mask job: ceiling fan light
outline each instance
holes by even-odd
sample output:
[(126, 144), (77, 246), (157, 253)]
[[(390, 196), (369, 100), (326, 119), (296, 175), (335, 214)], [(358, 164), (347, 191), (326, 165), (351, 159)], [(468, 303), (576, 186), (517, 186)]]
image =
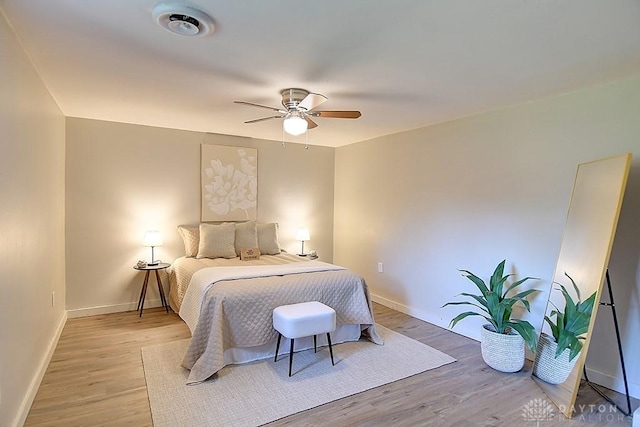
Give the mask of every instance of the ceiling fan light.
[(287, 115), (284, 120), (283, 125), (285, 132), (292, 135), (300, 135), (306, 132), (308, 127), (308, 123), (300, 112), (295, 111), (288, 114)]

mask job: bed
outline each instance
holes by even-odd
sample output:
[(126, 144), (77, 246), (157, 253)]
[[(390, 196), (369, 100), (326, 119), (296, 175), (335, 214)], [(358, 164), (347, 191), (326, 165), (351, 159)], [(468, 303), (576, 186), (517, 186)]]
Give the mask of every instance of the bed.
[[(257, 233), (261, 225), (250, 222), (233, 225), (234, 234), (228, 226), (226, 233), (233, 235), (233, 255), (228, 247), (224, 256), (211, 256), (204, 248), (209, 244), (211, 227), (223, 227), (204, 224), (190, 230), (190, 239), (185, 238), (185, 231), (179, 228), (185, 242), (185, 256), (176, 259), (168, 270), (170, 286), (169, 303), (191, 329), (192, 337), (181, 365), (190, 370), (188, 383), (198, 383), (209, 378), (227, 364), (243, 363), (273, 356), (277, 334), (272, 325), (272, 311), (276, 306), (309, 301), (319, 301), (335, 309), (337, 316), (337, 329), (332, 335), (332, 342), (358, 341), (363, 336), (377, 344), (383, 343), (376, 331), (371, 303), (367, 286), (363, 278), (350, 270), (330, 264), (282, 252), (271, 234)], [(255, 246), (264, 254), (259, 259), (246, 261), (234, 255), (255, 241), (246, 238), (243, 228), (256, 231)], [(310, 336), (308, 340), (296, 340), (296, 351), (314, 346)], [(216, 245), (220, 244), (220, 230), (216, 230)], [(320, 336), (319, 345), (325, 345)], [(269, 224), (271, 232), (275, 225)], [(194, 240), (198, 240), (196, 251)], [(285, 346), (281, 352), (289, 351)]]

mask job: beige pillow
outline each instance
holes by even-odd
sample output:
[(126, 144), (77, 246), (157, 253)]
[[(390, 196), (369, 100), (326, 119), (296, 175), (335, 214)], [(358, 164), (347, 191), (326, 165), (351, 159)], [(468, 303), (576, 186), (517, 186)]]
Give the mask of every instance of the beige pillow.
[(241, 249), (245, 249), (258, 247), (258, 240), (256, 222), (254, 221), (250, 221), (242, 223), (235, 223), (235, 250), (237, 255), (240, 256)]
[(182, 237), (185, 249), (185, 257), (194, 257), (197, 255), (198, 251), (200, 237), (199, 226), (181, 225), (177, 227), (180, 235)]
[(280, 253), (281, 251), (278, 240), (278, 223), (268, 223), (266, 224), (257, 224), (257, 233), (258, 245), (261, 254), (266, 255), (275, 255)]
[(197, 258), (236, 258), (235, 245), (235, 224), (225, 224), (217, 225), (202, 223), (199, 227), (200, 236), (198, 249)]

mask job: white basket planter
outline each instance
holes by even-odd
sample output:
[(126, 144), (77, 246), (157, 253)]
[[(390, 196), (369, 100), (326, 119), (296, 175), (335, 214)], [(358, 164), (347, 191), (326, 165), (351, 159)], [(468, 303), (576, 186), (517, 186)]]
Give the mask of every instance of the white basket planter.
[(533, 375), (546, 382), (552, 384), (559, 384), (564, 383), (572, 371), (580, 355), (576, 356), (573, 360), (569, 361), (570, 349), (565, 349), (557, 359), (555, 356), (557, 349), (557, 344), (554, 339), (545, 333), (542, 333), (539, 340), (536, 357), (533, 368)]
[(524, 340), (518, 333), (514, 332), (510, 334), (501, 334), (497, 333), (492, 325), (487, 324), (482, 326), (481, 335), (481, 350), (484, 361), (491, 367), (499, 371), (508, 373), (520, 371), (524, 365), (525, 357)]

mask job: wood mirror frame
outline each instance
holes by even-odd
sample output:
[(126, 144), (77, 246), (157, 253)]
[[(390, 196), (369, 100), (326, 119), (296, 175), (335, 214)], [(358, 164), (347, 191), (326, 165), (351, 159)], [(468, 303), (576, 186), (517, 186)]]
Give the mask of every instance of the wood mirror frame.
[[(573, 288), (565, 272), (575, 280), (583, 299), (588, 298), (593, 292), (597, 292), (596, 299), (583, 348), (574, 367), (566, 381), (556, 385), (547, 383), (532, 375), (535, 381), (566, 417), (571, 418), (575, 407), (575, 402), (592, 333), (617, 225), (631, 162), (631, 154), (624, 154), (578, 165), (573, 191), (546, 310), (547, 317), (554, 308), (552, 302), (561, 309), (564, 307), (564, 300), (559, 292), (554, 292), (555, 283), (563, 284), (572, 294)], [(548, 325), (544, 321), (542, 331), (549, 331)]]

